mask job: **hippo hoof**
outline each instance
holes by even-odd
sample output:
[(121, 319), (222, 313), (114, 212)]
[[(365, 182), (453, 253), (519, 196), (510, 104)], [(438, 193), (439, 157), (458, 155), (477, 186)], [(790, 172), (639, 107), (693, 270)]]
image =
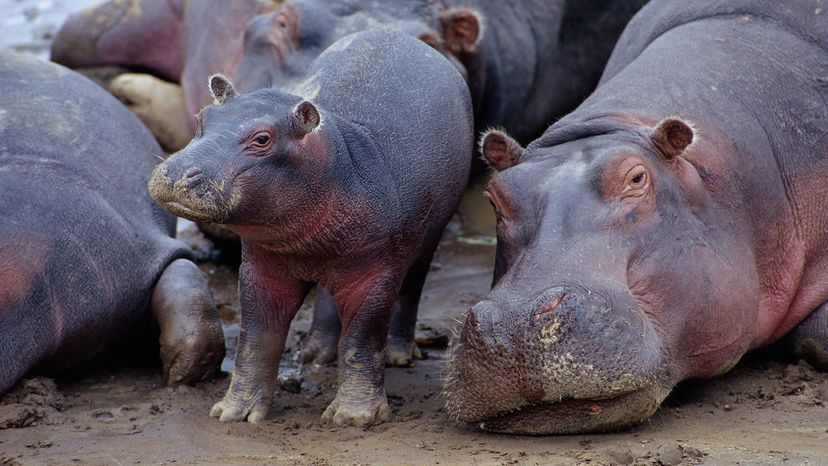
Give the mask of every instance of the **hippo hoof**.
[(303, 363), (307, 363), (314, 362), (318, 364), (326, 364), (336, 361), (337, 355), (338, 335), (334, 334), (314, 331), (310, 333), (307, 340), (298, 354), (299, 360)]
[(240, 401), (234, 402), (223, 400), (214, 405), (209, 412), (210, 417), (215, 417), (221, 422), (231, 422), (246, 421), (252, 424), (257, 424), (265, 419), (268, 409), (267, 404), (261, 401), (254, 402), (246, 404)]
[(424, 359), (423, 355), (415, 341), (402, 338), (393, 337), (389, 337), (386, 352), (386, 363), (388, 366), (405, 367), (410, 366), (413, 360), (420, 360)]
[(348, 426), (365, 427), (390, 421), (391, 417), (391, 411), (384, 394), (371, 402), (350, 403), (340, 402), (338, 397), (329, 405), (322, 416), (322, 420), (326, 422), (332, 423), (337, 426)]

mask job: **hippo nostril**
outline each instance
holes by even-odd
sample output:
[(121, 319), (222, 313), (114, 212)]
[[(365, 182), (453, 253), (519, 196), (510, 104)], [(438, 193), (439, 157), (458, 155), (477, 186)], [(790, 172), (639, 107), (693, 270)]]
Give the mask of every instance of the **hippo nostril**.
[(543, 306), (539, 309), (534, 312), (533, 319), (536, 321), (540, 320), (544, 315), (548, 314), (556, 309), (566, 295), (567, 294), (562, 292), (556, 295)]
[(195, 178), (202, 174), (201, 170), (195, 167), (192, 167), (188, 169), (183, 173), (182, 178), (185, 179), (189, 180), (190, 179)]

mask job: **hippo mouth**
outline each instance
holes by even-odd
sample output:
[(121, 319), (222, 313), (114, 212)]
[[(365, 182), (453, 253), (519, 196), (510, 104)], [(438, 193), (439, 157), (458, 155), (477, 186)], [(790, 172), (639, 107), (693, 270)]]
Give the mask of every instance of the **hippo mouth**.
[(630, 427), (641, 423), (652, 415), (670, 391), (658, 388), (647, 388), (615, 397), (598, 399), (571, 399), (558, 402), (540, 402), (490, 417), (476, 423), (477, 427), (485, 431), (500, 433), (527, 435), (579, 434), (611, 431)]

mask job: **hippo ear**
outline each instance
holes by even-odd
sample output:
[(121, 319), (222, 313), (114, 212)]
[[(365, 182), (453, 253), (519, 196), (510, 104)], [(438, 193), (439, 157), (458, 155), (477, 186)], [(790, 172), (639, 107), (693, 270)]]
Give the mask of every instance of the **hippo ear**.
[(298, 104), (294, 111), (295, 118), (302, 137), (311, 132), (320, 124), (320, 114), (314, 104), (306, 100)]
[(489, 165), (493, 167), (496, 171), (501, 171), (516, 165), (525, 151), (516, 141), (501, 131), (497, 130), (489, 130), (483, 136), (480, 143), (482, 153)]
[(440, 15), (440, 24), (442, 29), (441, 33), (444, 41), (449, 50), (456, 55), (465, 52), (473, 52), (481, 36), (481, 16), (475, 11), (468, 8), (452, 8), (447, 10)]
[(220, 105), (229, 100), (235, 97), (236, 93), (232, 84), (228, 78), (221, 74), (215, 74), (209, 77), (209, 86), (216, 103)]
[(690, 124), (680, 119), (669, 117), (662, 120), (652, 131), (650, 137), (653, 143), (666, 158), (671, 160), (676, 157), (682, 154), (685, 150), (694, 140), (694, 131)]

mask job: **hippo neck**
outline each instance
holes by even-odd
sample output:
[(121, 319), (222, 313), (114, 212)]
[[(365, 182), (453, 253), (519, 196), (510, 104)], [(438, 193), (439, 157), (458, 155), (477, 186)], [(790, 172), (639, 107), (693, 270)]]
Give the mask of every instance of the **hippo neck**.
[(367, 151), (379, 151), (364, 128), (320, 109), (322, 114), (322, 122), (307, 143), (318, 146), (310, 151), (316, 154), (326, 152), (327, 164), (319, 169), (325, 172), (307, 184), (306, 191), (309, 202), (290, 214), (255, 225), (232, 225), (233, 230), (274, 254), (283, 258), (300, 275), (309, 275), (304, 279), (319, 279), (301, 271), (322, 268), (332, 261), (341, 260), (345, 250), (349, 255), (366, 253), (358, 245), (363, 244), (367, 246), (378, 243), (387, 233), (376, 225), (368, 226), (364, 220), (366, 211), (370, 212), (381, 211), (388, 206), (376, 206), (380, 199), (372, 195), (374, 184), (382, 185), (387, 184), (383, 165), (366, 156)]

